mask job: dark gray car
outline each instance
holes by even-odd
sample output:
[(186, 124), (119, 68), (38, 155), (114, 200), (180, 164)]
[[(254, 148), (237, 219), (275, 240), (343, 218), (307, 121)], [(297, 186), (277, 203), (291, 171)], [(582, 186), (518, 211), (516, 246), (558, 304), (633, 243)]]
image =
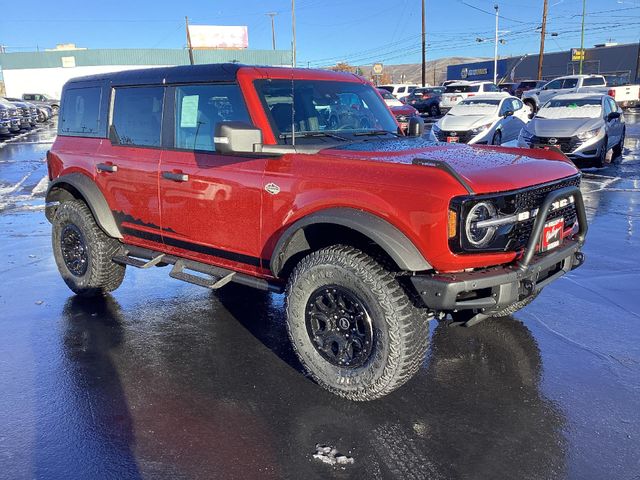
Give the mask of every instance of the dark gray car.
[(623, 113), (611, 96), (599, 94), (566, 94), (556, 96), (545, 104), (531, 121), (521, 131), (518, 141), (519, 147), (540, 148), (558, 148), (576, 163), (601, 167), (606, 163), (609, 150), (613, 149), (613, 159), (622, 154), (626, 129)]
[(22, 95), (22, 99), (36, 105), (46, 105), (50, 107), (54, 115), (58, 113), (60, 102), (60, 100), (52, 98), (44, 94), (36, 93), (26, 93)]

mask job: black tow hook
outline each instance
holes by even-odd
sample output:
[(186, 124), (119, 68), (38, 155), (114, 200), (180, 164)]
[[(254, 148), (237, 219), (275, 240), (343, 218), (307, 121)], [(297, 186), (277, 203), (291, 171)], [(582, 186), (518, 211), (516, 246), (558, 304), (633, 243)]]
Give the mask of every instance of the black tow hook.
[(522, 298), (525, 298), (533, 294), (535, 287), (535, 282), (529, 279), (527, 279), (523, 280), (521, 287), (522, 285), (523, 294)]
[(585, 260), (585, 256), (583, 252), (577, 251), (574, 255), (574, 260), (572, 268), (573, 269), (580, 267), (584, 262)]

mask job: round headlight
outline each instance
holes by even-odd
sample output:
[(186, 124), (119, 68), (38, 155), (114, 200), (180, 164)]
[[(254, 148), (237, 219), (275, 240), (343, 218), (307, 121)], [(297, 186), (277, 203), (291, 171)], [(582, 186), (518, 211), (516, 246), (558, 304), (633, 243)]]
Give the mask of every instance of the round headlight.
[(472, 246), (479, 248), (484, 247), (492, 240), (497, 228), (493, 226), (478, 228), (478, 222), (489, 220), (496, 218), (496, 208), (490, 202), (479, 202), (472, 207), (467, 216), (465, 224), (465, 231), (467, 239)]

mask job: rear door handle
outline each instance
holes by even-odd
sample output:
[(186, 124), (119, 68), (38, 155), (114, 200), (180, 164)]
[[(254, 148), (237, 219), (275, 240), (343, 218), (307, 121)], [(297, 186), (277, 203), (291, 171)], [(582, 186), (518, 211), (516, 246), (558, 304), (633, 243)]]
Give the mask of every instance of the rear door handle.
[(174, 181), (179, 182), (185, 182), (189, 180), (189, 178), (188, 174), (185, 174), (181, 172), (174, 172), (164, 171), (166, 172), (162, 172), (162, 174), (163, 178)]
[(108, 163), (99, 163), (101, 164), (97, 164), (97, 170), (99, 171), (113, 173), (118, 171), (118, 167), (119, 166)]

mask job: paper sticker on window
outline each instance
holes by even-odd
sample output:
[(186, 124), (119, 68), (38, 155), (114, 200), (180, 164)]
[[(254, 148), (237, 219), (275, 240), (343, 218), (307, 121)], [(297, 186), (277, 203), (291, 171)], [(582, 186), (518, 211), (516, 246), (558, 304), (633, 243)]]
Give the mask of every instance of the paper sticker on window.
[(191, 95), (189, 96), (183, 96), (182, 101), (180, 123), (180, 128), (193, 128), (197, 127), (198, 115), (198, 105), (199, 95)]

